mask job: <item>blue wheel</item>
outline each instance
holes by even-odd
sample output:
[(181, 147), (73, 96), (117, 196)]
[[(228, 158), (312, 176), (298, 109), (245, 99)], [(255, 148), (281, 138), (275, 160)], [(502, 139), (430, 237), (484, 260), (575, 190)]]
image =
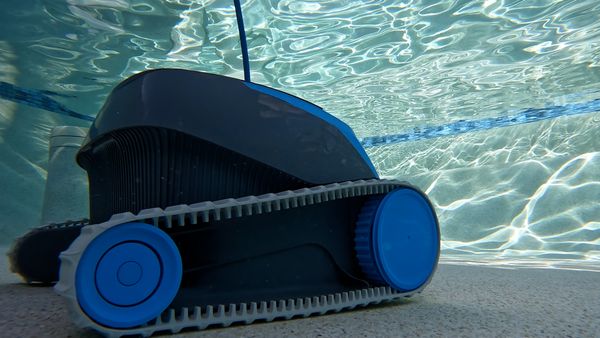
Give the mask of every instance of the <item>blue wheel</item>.
[(159, 316), (171, 303), (178, 291), (182, 275), (182, 262), (177, 248), (169, 236), (158, 228), (142, 223), (127, 223), (108, 229), (93, 240), (85, 250), (77, 266), (75, 284), (78, 303), (87, 316), (99, 324), (114, 328), (129, 328), (142, 325)]
[(360, 212), (356, 228), (355, 238), (356, 252), (360, 267), (369, 280), (377, 284), (390, 286), (398, 291), (410, 291), (418, 289), (429, 281), (433, 274), (438, 263), (440, 247), (440, 239), (439, 226), (433, 208), (424, 194), (409, 188), (399, 188), (383, 196), (375, 196), (367, 201)]

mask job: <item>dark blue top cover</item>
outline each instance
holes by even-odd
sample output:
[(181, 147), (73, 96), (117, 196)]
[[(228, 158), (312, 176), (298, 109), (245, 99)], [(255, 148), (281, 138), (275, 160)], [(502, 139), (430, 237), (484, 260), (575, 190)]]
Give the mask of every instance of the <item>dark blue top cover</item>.
[(312, 184), (323, 184), (351, 180), (378, 178), (377, 174), (372, 164), (350, 128), (339, 120), (311, 103), (274, 89), (232, 78), (192, 71), (172, 69), (161, 69), (140, 73), (124, 81), (113, 90), (91, 127), (80, 154), (90, 150), (97, 139), (114, 130), (136, 127), (157, 127), (175, 130), (210, 142), (256, 160)]

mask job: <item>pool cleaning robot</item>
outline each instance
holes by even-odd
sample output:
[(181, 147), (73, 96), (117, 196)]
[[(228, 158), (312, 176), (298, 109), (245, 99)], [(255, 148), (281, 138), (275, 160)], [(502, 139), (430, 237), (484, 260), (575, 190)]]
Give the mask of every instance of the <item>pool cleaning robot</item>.
[(147, 71), (131, 77), (114, 88), (92, 125), (76, 160), (87, 171), (89, 180), (90, 220), (39, 227), (17, 241), (10, 256), (13, 268), (31, 282), (55, 282), (55, 290), (68, 300), (76, 324), (113, 336), (177, 331), (185, 329), (324, 314), (418, 294), (430, 281), (438, 263), (440, 241), (439, 226), (434, 210), (424, 193), (405, 182), (379, 179), (376, 170), (350, 128), (316, 105), (280, 91), (250, 82), (247, 54), (239, 1), (235, 1), (244, 55), (245, 80), (184, 70), (166, 69)]

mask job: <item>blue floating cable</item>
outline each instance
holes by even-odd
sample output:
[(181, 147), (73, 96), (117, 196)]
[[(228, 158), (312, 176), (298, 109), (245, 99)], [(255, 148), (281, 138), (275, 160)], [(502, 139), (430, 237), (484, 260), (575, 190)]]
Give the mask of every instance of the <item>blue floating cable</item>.
[(234, 2), (236, 13), (236, 17), (238, 26), (240, 42), (241, 46), (243, 60), (244, 74), (245, 81), (251, 82), (250, 69), (249, 63), (248, 50), (244, 25), (242, 11), (241, 7), (240, 0), (234, 0)]

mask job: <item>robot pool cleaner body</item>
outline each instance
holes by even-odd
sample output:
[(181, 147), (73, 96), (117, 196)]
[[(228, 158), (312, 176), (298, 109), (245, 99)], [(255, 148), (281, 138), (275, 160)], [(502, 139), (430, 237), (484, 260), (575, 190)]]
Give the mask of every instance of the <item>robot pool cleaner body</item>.
[[(321, 314), (408, 296), (421, 291), (431, 279), (438, 262), (440, 237), (436, 215), (425, 194), (405, 182), (379, 179), (376, 170), (350, 128), (315, 105), (285, 93), (250, 82), (245, 61), (246, 81), (205, 73), (171, 69), (149, 70), (125, 80), (112, 91), (89, 131), (76, 160), (88, 173), (90, 188), (90, 220), (39, 227), (17, 241), (11, 255), (12, 267), (31, 282), (56, 282), (59, 267), (57, 257), (60, 252), (60, 272), (55, 289), (68, 299), (76, 323), (109, 335), (150, 334), (163, 331), (174, 332), (184, 329)], [(241, 17), (237, 0), (238, 23)]]

